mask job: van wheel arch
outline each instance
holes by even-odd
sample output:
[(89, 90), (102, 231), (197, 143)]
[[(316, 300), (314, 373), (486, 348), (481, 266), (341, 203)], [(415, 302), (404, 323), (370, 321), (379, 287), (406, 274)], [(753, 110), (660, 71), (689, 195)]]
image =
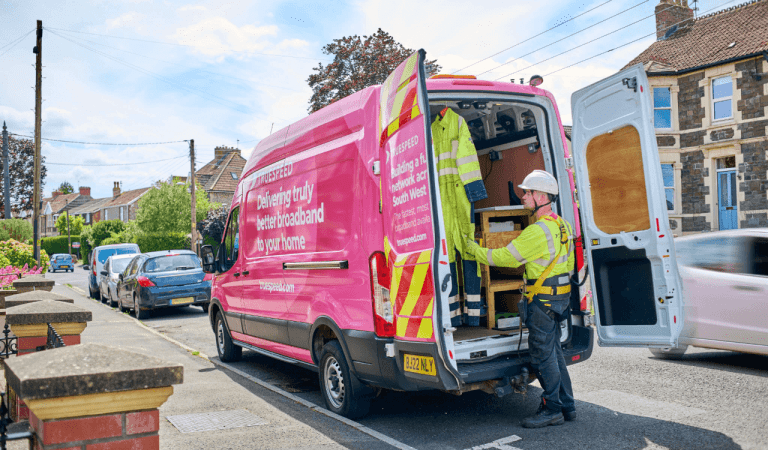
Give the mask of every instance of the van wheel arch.
[(219, 299), (215, 298), (210, 299), (208, 315), (211, 326), (215, 331), (215, 318), (217, 313), (221, 311), (224, 315), (223, 309), (220, 304)]
[[(313, 362), (319, 366), (323, 348), (327, 342), (334, 340), (339, 341), (349, 368), (351, 372), (356, 372), (354, 368), (346, 342), (340, 328), (336, 325), (334, 321), (326, 316), (317, 318), (310, 331), (310, 349)], [(354, 373), (355, 377), (358, 374)]]

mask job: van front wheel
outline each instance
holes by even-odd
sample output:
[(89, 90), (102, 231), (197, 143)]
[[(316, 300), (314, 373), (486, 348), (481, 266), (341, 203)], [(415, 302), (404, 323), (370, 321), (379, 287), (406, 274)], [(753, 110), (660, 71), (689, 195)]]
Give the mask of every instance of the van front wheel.
[(370, 409), (371, 397), (356, 391), (365, 389), (359, 381), (353, 379), (342, 350), (338, 341), (330, 341), (323, 348), (320, 363), (320, 385), (327, 408), (335, 413), (351, 419), (355, 419), (365, 416)]
[(224, 362), (232, 362), (240, 360), (242, 355), (242, 347), (238, 346), (233, 343), (230, 335), (225, 323), (221, 312), (218, 312), (216, 316), (215, 327), (217, 350), (220, 360)]

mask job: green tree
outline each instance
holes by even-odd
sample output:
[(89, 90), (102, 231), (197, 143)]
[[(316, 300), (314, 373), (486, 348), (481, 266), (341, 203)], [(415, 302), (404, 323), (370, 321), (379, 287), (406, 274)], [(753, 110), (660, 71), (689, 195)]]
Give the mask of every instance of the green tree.
[(68, 234), (67, 225), (67, 217), (69, 217), (69, 235), (80, 235), (82, 231), (84, 224), (84, 219), (79, 216), (71, 216), (65, 213), (59, 216), (56, 221), (55, 225), (61, 235), (65, 236)]
[[(176, 184), (164, 183), (157, 188), (149, 191), (140, 198), (136, 218), (136, 224), (139, 230), (144, 233), (168, 233), (179, 232), (187, 234), (191, 232), (191, 196), (188, 190), (189, 184)], [(221, 205), (209, 202), (205, 192), (199, 184), (196, 184), (196, 222), (200, 222), (206, 219), (209, 210)]]
[(21, 242), (26, 242), (33, 238), (33, 226), (29, 221), (22, 219), (8, 219), (4, 220), (0, 220), (0, 241), (11, 239)]
[(125, 228), (125, 224), (118, 219), (113, 220), (100, 221), (90, 227), (90, 232), (85, 233), (81, 232), (81, 240), (84, 235), (88, 236), (90, 246), (93, 248), (100, 246), (105, 239), (112, 237), (113, 234), (119, 235)]
[(74, 188), (69, 182), (65, 181), (60, 184), (60, 185), (57, 190), (63, 194), (69, 194), (74, 193)]
[[(325, 67), (321, 62), (307, 80), (309, 86), (313, 91), (309, 108), (310, 113), (372, 85), (382, 84), (386, 79), (414, 50), (406, 48), (380, 27), (372, 36), (347, 36), (337, 39), (323, 47), (323, 53), (334, 57), (334, 61)], [(426, 76), (438, 74), (441, 68), (435, 60), (425, 60)]]
[[(31, 211), (32, 207), (34, 186), (34, 143), (31, 139), (17, 138), (9, 135), (9, 168), (11, 184), (10, 189), (11, 208), (13, 214), (17, 215), (22, 211)], [(40, 171), (40, 182), (41, 190), (44, 185), (47, 172), (45, 164), (45, 156), (42, 156)], [(0, 207), (4, 206), (4, 196), (9, 194), (4, 192), (0, 198)], [(4, 215), (3, 218), (9, 218), (11, 215)], [(2, 168), (2, 161), (0, 161), (0, 168)]]

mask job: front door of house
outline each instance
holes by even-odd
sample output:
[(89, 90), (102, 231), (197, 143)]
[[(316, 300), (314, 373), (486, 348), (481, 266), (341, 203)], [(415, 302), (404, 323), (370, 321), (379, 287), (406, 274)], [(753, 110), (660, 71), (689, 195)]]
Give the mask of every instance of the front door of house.
[(734, 229), (738, 228), (738, 220), (736, 178), (736, 170), (728, 170), (726, 171), (718, 171), (718, 187), (719, 209), (719, 229), (722, 230)]

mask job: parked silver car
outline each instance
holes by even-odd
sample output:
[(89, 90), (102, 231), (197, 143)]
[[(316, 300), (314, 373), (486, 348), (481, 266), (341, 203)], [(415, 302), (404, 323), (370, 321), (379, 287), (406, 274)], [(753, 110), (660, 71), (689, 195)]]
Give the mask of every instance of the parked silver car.
[(689, 346), (768, 355), (768, 314), (766, 310), (768, 295), (768, 229), (740, 229), (699, 234), (675, 239), (676, 254), (680, 273), (683, 280), (683, 300), (684, 324), (677, 347), (665, 349), (650, 349), (653, 354), (660, 357), (677, 358), (683, 355)]
[(119, 275), (124, 272), (129, 263), (138, 255), (135, 254), (125, 254), (121, 255), (115, 255), (109, 256), (104, 264), (103, 269), (99, 275), (99, 294), (102, 302), (107, 302), (112, 306), (116, 306), (118, 301), (116, 293), (116, 287), (119, 280)]

